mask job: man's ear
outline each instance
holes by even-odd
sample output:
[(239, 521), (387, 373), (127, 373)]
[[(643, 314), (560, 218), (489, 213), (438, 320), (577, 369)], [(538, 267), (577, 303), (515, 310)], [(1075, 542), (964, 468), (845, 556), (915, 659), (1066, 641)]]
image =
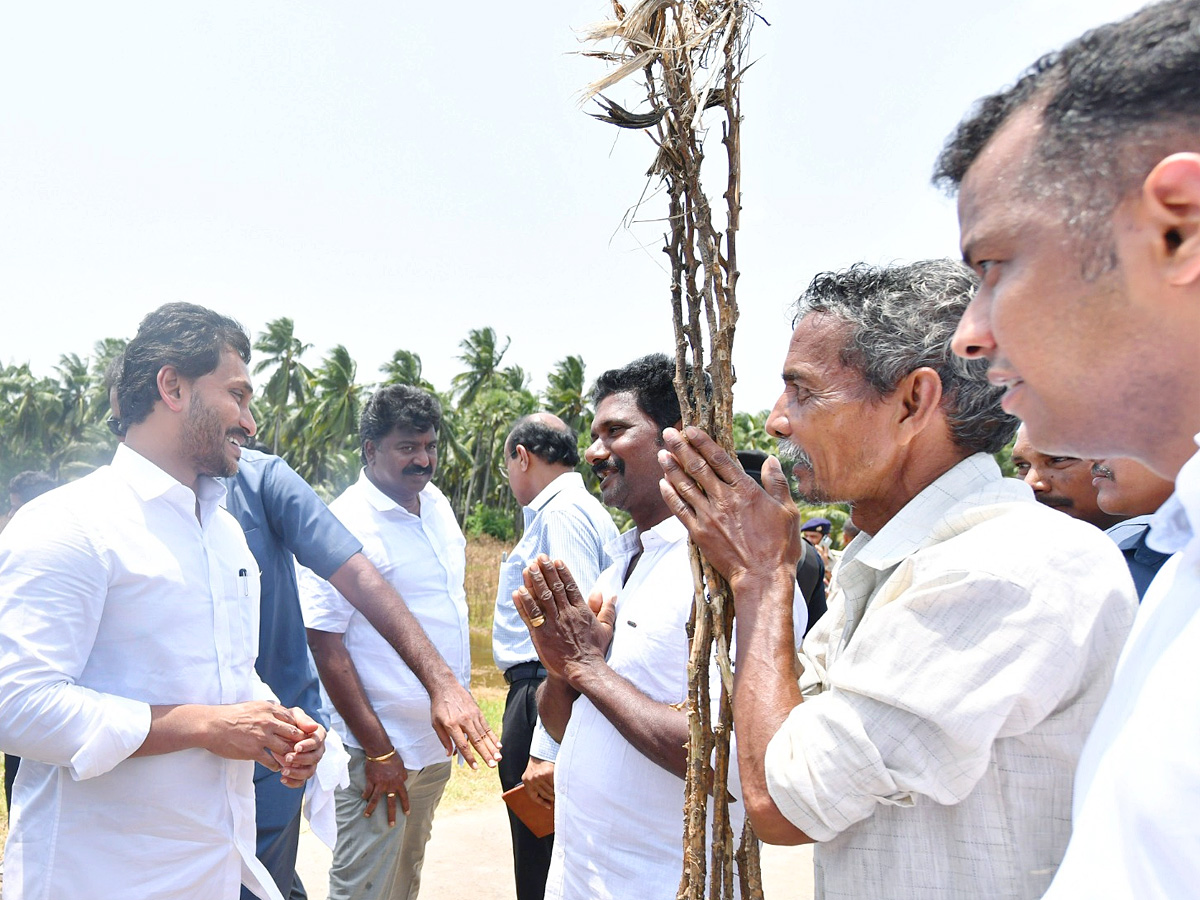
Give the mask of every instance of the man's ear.
[(895, 390), (894, 396), (898, 403), (897, 418), (901, 441), (906, 442), (910, 441), (927, 428), (939, 409), (942, 396), (942, 385), (940, 377), (936, 371), (930, 367), (921, 367), (908, 374), (900, 383)]
[(157, 375), (157, 385), (160, 398), (172, 412), (180, 412), (183, 407), (183, 380), (174, 366), (167, 365), (160, 368)]
[(524, 445), (518, 444), (515, 449), (516, 459), (522, 471), (527, 471), (530, 465), (530, 454), (528, 450)]
[(363, 454), (368, 465), (373, 463), (376, 453), (376, 446), (373, 440), (368, 439), (363, 442)]
[(1159, 162), (1144, 180), (1141, 197), (1150, 223), (1158, 235), (1156, 259), (1162, 267), (1167, 280), (1173, 287), (1200, 285), (1200, 153), (1186, 152), (1170, 155)]

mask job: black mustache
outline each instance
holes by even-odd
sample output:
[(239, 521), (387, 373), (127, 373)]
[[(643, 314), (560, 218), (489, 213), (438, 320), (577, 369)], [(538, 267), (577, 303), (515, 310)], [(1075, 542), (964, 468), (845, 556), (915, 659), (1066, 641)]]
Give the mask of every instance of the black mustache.
[(402, 475), (409, 476), (422, 476), (426, 475), (431, 476), (433, 472), (433, 466), (420, 467), (415, 465), (409, 465), (402, 470)]
[(623, 462), (602, 461), (597, 463), (592, 466), (592, 470), (597, 477), (602, 479), (607, 472), (611, 471), (617, 474), (623, 474), (624, 470), (624, 466)]

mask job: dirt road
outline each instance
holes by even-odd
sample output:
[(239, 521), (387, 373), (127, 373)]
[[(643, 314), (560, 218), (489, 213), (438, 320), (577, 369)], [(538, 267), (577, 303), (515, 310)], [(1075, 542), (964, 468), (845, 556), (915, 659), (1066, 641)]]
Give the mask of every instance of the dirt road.
[[(473, 900), (514, 900), (510, 839), (504, 807), (498, 804), (436, 817), (430, 842), (427, 849), (421, 892), (424, 900), (454, 900), (468, 896)], [(764, 846), (762, 855), (765, 900), (812, 900), (812, 870), (811, 847), (785, 848)], [(306, 828), (301, 837), (299, 869), (311, 900), (327, 900), (327, 875), (331, 852)]]

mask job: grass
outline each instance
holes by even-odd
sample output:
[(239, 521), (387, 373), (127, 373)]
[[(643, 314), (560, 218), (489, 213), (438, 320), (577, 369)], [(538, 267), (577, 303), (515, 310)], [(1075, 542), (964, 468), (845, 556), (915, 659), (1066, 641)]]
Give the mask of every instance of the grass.
[[(494, 538), (485, 535), (467, 540), (466, 589), (471, 636), (472, 662), (472, 693), (494, 731), (499, 735), (507, 689), (491, 657), (491, 627), (501, 556), (509, 546)], [(501, 787), (497, 770), (483, 766), (474, 771), (464, 766), (455, 766), (439, 808), (441, 814), (458, 812), (500, 802)]]

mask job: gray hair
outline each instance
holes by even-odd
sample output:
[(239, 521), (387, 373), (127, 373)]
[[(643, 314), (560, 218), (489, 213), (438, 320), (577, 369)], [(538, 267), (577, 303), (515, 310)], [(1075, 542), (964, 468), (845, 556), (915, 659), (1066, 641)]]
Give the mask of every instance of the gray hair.
[(972, 272), (960, 263), (945, 259), (879, 268), (860, 263), (842, 272), (826, 272), (817, 276), (794, 305), (794, 325), (811, 314), (829, 315), (848, 325), (846, 342), (840, 353), (841, 364), (859, 371), (867, 385), (879, 396), (888, 396), (909, 373), (926, 366), (937, 372), (942, 384), (942, 407), (949, 422), (953, 440), (965, 453), (997, 452), (1013, 437), (1019, 421), (1003, 412), (999, 404), (1003, 391), (986, 380), (987, 361), (959, 359), (951, 350), (951, 340), (978, 284)]

